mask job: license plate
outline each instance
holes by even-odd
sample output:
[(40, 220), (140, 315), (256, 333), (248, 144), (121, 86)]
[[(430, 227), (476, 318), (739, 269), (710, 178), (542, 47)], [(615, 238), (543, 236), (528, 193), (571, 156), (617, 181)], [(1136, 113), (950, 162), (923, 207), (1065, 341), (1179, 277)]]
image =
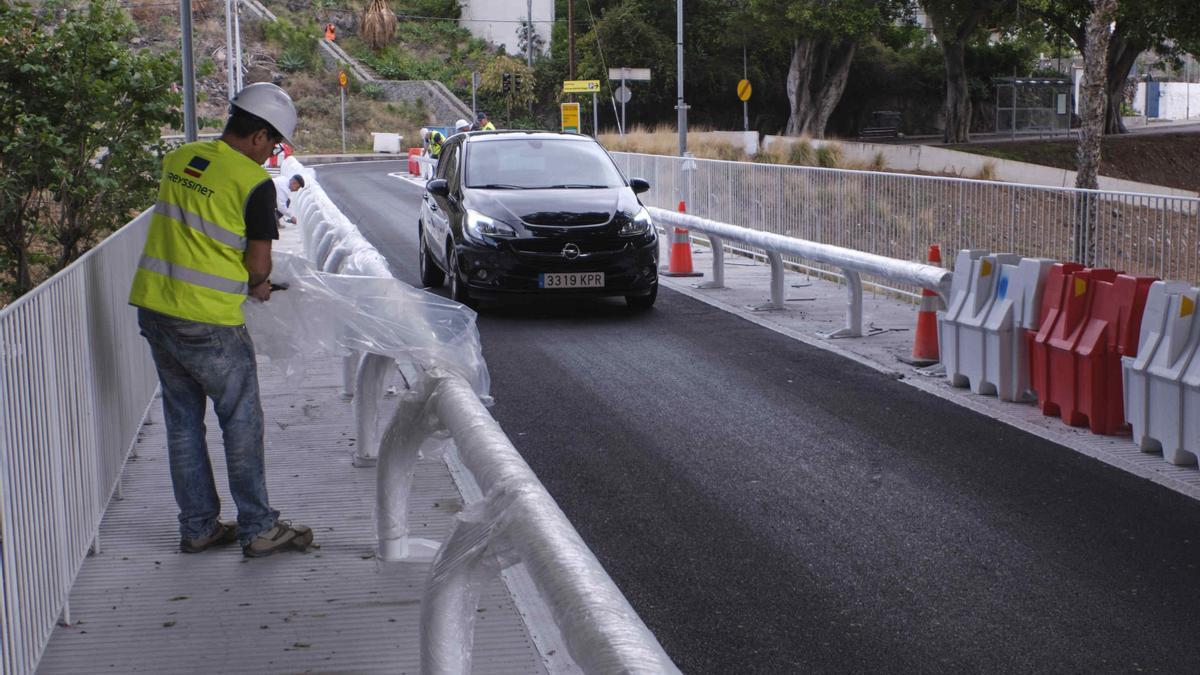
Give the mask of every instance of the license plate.
[(544, 273), (539, 275), (539, 288), (550, 289), (595, 288), (604, 288), (604, 272), (581, 272), (579, 273)]

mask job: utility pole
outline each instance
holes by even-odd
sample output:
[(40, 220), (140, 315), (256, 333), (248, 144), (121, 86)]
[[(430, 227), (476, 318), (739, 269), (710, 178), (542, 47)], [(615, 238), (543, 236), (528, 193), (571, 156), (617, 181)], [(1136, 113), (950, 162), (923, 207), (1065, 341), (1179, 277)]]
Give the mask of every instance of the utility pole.
[(573, 16), (573, 0), (567, 0), (568, 16), (568, 80), (575, 80), (575, 54), (574, 39)]
[(235, 78), (235, 83), (236, 89), (240, 92), (243, 87), (242, 49), (240, 31), (240, 0), (232, 0), (234, 7), (233, 17), (234, 19), (234, 36), (236, 57)]
[(687, 150), (687, 108), (684, 96), (684, 58), (683, 35), (683, 0), (677, 0), (677, 102), (679, 137), (679, 157), (684, 157)]
[(527, 64), (532, 70), (533, 64), (533, 42), (536, 32), (534, 29), (532, 7), (532, 0), (527, 0), (527, 21), (526, 32)]
[(183, 81), (184, 127), (184, 136), (185, 142), (192, 142), (197, 140), (198, 136), (196, 107), (195, 82), (192, 37), (192, 11), (191, 0), (180, 0), (182, 73)]
[(234, 62), (232, 14), (231, 4), (234, 0), (224, 0), (224, 10), (226, 41), (226, 54), (225, 52), (227, 83), (228, 99), (231, 101), (237, 92), (234, 71)]

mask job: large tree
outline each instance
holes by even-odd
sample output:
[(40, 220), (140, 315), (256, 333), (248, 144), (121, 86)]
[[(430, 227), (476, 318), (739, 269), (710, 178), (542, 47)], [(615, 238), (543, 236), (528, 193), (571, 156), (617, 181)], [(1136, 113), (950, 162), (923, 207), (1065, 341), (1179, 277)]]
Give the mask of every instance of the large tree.
[(989, 28), (1016, 8), (1016, 0), (920, 0), (920, 4), (928, 16), (942, 53), (945, 69), (944, 127), (943, 140), (947, 143), (960, 143), (969, 141), (972, 111), (968, 85), (969, 81), (965, 60), (967, 46), (981, 34), (981, 29)]
[(114, 1), (94, 0), (84, 7), (47, 11), (20, 4), (0, 9), (0, 289), (19, 296), (46, 274), (62, 268), (102, 237), (153, 203), (163, 126), (178, 122), (178, 97), (169, 86), (178, 77), (177, 60), (130, 50), (129, 40), (136, 34), (128, 17)]
[[(1098, 188), (1098, 176), (1101, 159), (1101, 149), (1106, 105), (1105, 96), (1105, 75), (1112, 21), (1118, 6), (1117, 0), (1092, 0), (1092, 10), (1086, 25), (1085, 69), (1082, 85), (1082, 125), (1078, 147), (1077, 188), (1094, 190)], [(1099, 207), (1097, 201), (1085, 193), (1078, 196), (1082, 208), (1078, 209), (1073, 240), (1074, 259), (1089, 265), (1094, 263), (1095, 243), (1094, 231), (1097, 218), (1089, 212)]]
[(844, 91), (854, 54), (859, 41), (878, 32), (883, 26), (893, 21), (907, 5), (902, 0), (749, 0), (756, 22), (756, 27), (765, 42), (783, 43), (791, 54), (785, 82), (791, 111), (785, 133), (792, 135), (824, 136), (827, 124)]

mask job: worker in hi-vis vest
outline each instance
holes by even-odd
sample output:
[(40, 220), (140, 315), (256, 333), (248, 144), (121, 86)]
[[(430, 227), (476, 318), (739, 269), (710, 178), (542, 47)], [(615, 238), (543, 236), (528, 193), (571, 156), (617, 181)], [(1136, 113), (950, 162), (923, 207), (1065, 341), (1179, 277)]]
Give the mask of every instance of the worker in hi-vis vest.
[[(274, 83), (254, 83), (243, 89), (232, 101), (230, 115), (220, 139), (187, 143), (165, 155), (160, 189), (128, 301), (138, 307), (139, 326), (149, 345), (160, 378), (171, 478), (179, 511), (180, 549), (189, 554), (239, 541), (246, 557), (259, 557), (290, 549), (302, 550), (312, 543), (312, 529), (283, 521), (269, 503), (265, 479), (264, 426), (253, 344), (244, 322), (242, 307), (248, 296), (259, 302), (270, 299), (271, 246), (278, 237), (275, 187), (262, 165), (279, 143), (288, 139), (296, 128), (296, 112), (290, 97)], [(221, 509), (205, 442), (206, 399), (211, 399), (222, 430), (230, 490), (238, 509), (237, 523), (219, 521)]]
[(477, 120), (474, 126), (475, 130), (489, 131), (497, 129), (496, 128), (493, 123), (491, 123), (486, 112), (480, 110), (477, 114)]

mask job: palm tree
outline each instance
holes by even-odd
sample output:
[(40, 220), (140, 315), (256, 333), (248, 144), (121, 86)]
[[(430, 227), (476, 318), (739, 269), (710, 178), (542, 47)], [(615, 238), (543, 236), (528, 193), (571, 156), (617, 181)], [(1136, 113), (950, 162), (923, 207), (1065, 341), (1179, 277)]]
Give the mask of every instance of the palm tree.
[(362, 38), (372, 50), (379, 51), (388, 45), (394, 36), (396, 25), (396, 16), (390, 9), (385, 0), (371, 0), (364, 11), (360, 34)]

